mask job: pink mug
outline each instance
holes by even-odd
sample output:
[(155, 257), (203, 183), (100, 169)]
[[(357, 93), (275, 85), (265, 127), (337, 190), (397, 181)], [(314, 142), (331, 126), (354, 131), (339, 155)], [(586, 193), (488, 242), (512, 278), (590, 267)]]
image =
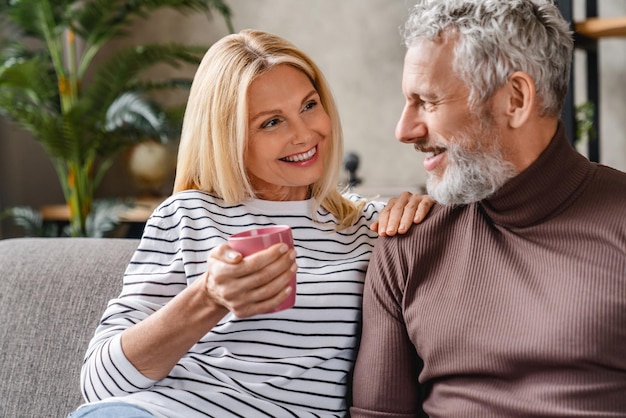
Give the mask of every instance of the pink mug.
[[(229, 246), (240, 253), (245, 257), (278, 243), (286, 243), (291, 250), (294, 247), (292, 234), (290, 226), (284, 225), (273, 225), (249, 230), (232, 235), (228, 239)], [(296, 291), (296, 274), (294, 274), (289, 284), (292, 290), (287, 299), (271, 312), (276, 312), (293, 307), (295, 303)]]

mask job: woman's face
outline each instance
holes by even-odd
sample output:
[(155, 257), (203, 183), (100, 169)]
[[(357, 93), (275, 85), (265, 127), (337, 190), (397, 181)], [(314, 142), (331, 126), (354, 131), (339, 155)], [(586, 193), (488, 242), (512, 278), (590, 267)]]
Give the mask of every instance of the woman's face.
[(321, 103), (319, 95), (309, 79), (303, 72), (288, 64), (281, 64), (255, 79), (248, 90), (249, 120), (248, 146), (245, 155), (245, 162), (249, 179), (258, 197), (265, 200), (303, 200), (308, 197), (310, 185), (320, 179), (325, 169), (324, 163), (328, 149), (328, 143), (331, 132), (331, 121)]

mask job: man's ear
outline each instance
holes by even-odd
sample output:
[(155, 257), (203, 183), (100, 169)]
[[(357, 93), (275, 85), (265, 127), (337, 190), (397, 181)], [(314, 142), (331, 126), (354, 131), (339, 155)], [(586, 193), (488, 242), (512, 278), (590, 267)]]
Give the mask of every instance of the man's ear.
[(521, 71), (517, 71), (510, 76), (507, 84), (508, 100), (506, 110), (506, 114), (508, 118), (509, 124), (512, 128), (518, 128), (526, 123), (535, 109), (536, 101), (536, 88), (533, 79), (526, 73)]

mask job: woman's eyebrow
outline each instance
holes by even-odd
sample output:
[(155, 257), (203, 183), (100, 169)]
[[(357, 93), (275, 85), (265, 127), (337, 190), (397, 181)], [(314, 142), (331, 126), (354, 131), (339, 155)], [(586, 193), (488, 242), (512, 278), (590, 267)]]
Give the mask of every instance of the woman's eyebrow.
[[(267, 109), (269, 110), (264, 110), (257, 113), (251, 116), (249, 120), (253, 121), (264, 116), (282, 113), (280, 109)], [(316, 89), (312, 89), (302, 100), (301, 102), (303, 103), (310, 99), (313, 96), (317, 95), (318, 93)]]

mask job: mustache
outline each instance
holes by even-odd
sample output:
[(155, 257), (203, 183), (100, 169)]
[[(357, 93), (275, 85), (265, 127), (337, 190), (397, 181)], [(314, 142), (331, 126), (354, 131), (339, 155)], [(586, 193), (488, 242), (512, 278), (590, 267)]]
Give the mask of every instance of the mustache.
[(424, 153), (429, 153), (436, 152), (448, 149), (449, 144), (445, 144), (440, 142), (440, 141), (428, 139), (424, 139), (423, 141), (421, 140), (414, 143), (413, 146), (416, 151)]

